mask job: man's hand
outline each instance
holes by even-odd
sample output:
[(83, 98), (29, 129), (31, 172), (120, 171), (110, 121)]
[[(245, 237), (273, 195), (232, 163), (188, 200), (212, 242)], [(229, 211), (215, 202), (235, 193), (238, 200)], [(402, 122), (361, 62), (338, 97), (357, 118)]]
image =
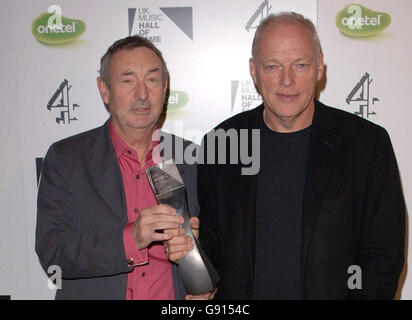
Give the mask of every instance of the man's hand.
[[(171, 239), (164, 242), (165, 247), (165, 251), (170, 261), (177, 263), (178, 261), (186, 256), (188, 252), (194, 248), (194, 245), (191, 237), (185, 235), (183, 227), (182, 228), (174, 229), (165, 230), (165, 233), (173, 235)], [(198, 240), (199, 232), (199, 227), (200, 225), (198, 217), (192, 217), (190, 220), (190, 224), (194, 235)]]
[[(173, 262), (177, 263), (181, 259), (185, 257), (188, 252), (194, 248), (194, 245), (192, 241), (191, 237), (185, 235), (183, 227), (176, 229), (171, 229), (165, 230), (165, 233), (171, 234), (173, 237), (169, 240), (164, 242), (165, 251), (169, 259)], [(212, 300), (214, 297), (217, 289), (216, 288), (211, 291), (203, 294), (197, 295), (186, 295), (185, 300)], [(190, 219), (190, 223), (192, 230), (192, 232), (197, 240), (199, 236), (199, 231), (200, 223), (198, 217), (193, 217)]]
[[(179, 225), (184, 224), (184, 219), (176, 214), (175, 208), (161, 204), (143, 209), (139, 216), (134, 223), (132, 229), (133, 237), (139, 249), (144, 249), (151, 243), (157, 241), (164, 241), (172, 239), (173, 235), (174, 234), (166, 232), (170, 229), (179, 230)], [(164, 231), (162, 233), (156, 231)]]

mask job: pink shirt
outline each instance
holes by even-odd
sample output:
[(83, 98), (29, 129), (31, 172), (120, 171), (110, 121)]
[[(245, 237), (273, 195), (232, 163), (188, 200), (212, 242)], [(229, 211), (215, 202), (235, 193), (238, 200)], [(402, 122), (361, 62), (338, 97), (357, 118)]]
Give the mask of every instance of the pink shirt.
[(138, 250), (132, 234), (132, 229), (133, 223), (144, 208), (158, 205), (148, 181), (144, 170), (154, 165), (152, 157), (152, 153), (154, 145), (147, 155), (144, 167), (140, 165), (136, 151), (128, 146), (123, 140), (115, 131), (110, 120), (110, 136), (116, 153), (122, 176), (126, 198), (127, 208), (128, 223), (124, 229), (123, 236), (124, 246), (127, 260), (134, 262), (134, 269), (128, 274), (126, 296), (126, 300), (175, 300), (171, 269), (171, 265), (164, 252), (163, 244), (159, 242), (152, 243), (148, 248)]

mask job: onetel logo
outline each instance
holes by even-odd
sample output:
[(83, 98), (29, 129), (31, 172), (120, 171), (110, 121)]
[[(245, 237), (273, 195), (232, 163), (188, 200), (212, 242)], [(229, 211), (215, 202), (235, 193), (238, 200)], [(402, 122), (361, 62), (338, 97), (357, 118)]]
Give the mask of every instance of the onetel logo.
[(344, 34), (351, 37), (366, 37), (374, 35), (384, 30), (390, 25), (391, 21), (391, 17), (388, 13), (374, 11), (363, 6), (358, 4), (350, 4), (339, 12), (336, 17), (336, 24), (339, 30)]
[(64, 44), (72, 41), (80, 37), (85, 32), (86, 26), (82, 20), (68, 18), (63, 16), (61, 8), (56, 5), (48, 7), (48, 12), (41, 14), (38, 18), (33, 21), (31, 29), (32, 29), (32, 33), (37, 40), (41, 42), (49, 45)]
[(187, 93), (182, 91), (178, 91), (170, 90), (167, 107), (167, 113), (169, 114), (174, 113), (178, 111), (188, 103), (189, 99), (189, 97)]

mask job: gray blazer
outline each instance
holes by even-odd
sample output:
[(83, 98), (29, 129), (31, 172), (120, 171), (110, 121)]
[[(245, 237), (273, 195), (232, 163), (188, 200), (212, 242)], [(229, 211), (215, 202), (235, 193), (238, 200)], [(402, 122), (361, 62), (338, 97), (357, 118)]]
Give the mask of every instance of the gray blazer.
[[(37, 202), (36, 250), (41, 264), (46, 271), (52, 265), (58, 265), (62, 271), (62, 288), (57, 290), (56, 299), (125, 299), (127, 274), (132, 269), (128, 266), (123, 243), (123, 229), (128, 222), (126, 208), (125, 194), (120, 170), (114, 149), (110, 138), (108, 120), (103, 126), (54, 143), (49, 149), (43, 162)], [(177, 165), (186, 186), (190, 216), (198, 216), (198, 210), (196, 180), (196, 165)], [(186, 293), (177, 271), (177, 265), (172, 264), (172, 272), (176, 299), (183, 299)], [(171, 134), (174, 145), (182, 145), (182, 139)], [(184, 148), (190, 145), (190, 141), (183, 141)]]

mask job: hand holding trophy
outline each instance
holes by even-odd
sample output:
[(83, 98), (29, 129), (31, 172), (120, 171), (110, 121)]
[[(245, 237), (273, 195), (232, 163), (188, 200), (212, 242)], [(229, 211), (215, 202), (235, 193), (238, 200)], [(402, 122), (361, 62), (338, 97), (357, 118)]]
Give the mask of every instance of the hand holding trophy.
[[(173, 207), (178, 215), (184, 217), (184, 222), (182, 226), (185, 235), (189, 237), (192, 241), (193, 247), (183, 258), (178, 261), (178, 269), (183, 281), (186, 291), (191, 295), (201, 295), (214, 290), (219, 279), (217, 272), (206, 256), (192, 231), (192, 227), (190, 223), (187, 201), (186, 190), (183, 181), (175, 164), (172, 160), (154, 166), (146, 170), (146, 174), (159, 204), (165, 204)], [(193, 224), (196, 229), (196, 219), (192, 219)]]

